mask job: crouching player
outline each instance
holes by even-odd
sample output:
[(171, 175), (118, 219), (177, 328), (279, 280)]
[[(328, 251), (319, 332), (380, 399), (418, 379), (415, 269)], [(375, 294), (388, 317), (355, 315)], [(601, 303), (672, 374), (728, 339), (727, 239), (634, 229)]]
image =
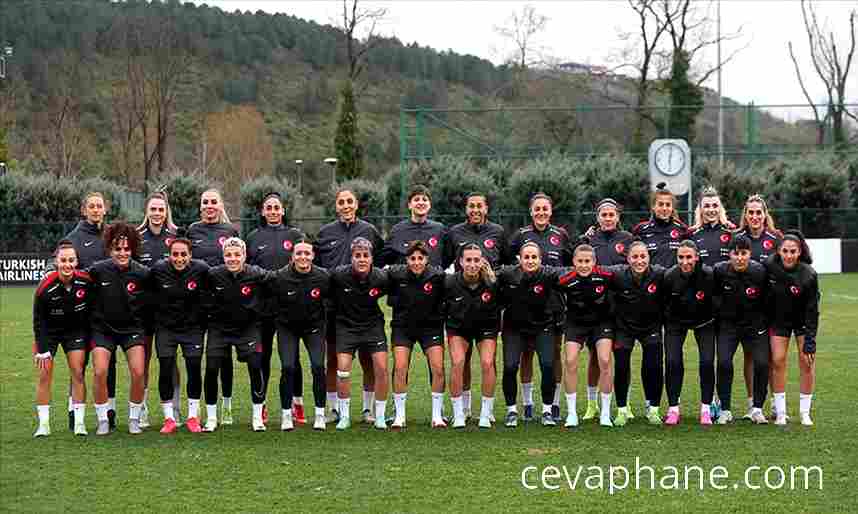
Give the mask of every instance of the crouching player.
[(85, 401), (84, 359), (89, 338), (89, 305), (88, 290), (91, 284), (89, 275), (77, 270), (77, 253), (71, 241), (62, 239), (55, 252), (55, 270), (46, 274), (36, 290), (33, 307), (34, 361), (39, 371), (37, 390), (37, 405), (39, 425), (34, 437), (50, 435), (50, 406), (53, 371), (53, 359), (61, 344), (67, 358), (71, 376), (74, 420), (74, 434), (87, 435), (84, 419)]

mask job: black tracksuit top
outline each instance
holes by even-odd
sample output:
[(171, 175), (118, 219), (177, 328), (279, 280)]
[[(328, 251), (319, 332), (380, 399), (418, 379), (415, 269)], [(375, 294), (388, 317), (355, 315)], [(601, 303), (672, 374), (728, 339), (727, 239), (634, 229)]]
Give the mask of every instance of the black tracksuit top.
[(375, 226), (361, 219), (356, 219), (353, 223), (347, 224), (338, 220), (324, 225), (320, 230), (314, 247), (316, 264), (330, 271), (339, 266), (351, 264), (351, 244), (355, 238), (362, 237), (370, 241), (373, 246), (373, 261), (377, 266), (381, 261), (381, 254), (384, 243)]
[(323, 268), (313, 265), (308, 273), (299, 273), (292, 264), (275, 271), (272, 287), (274, 292), (274, 312), (278, 324), (310, 328), (322, 327), (326, 319), (326, 307), (325, 303), (330, 297), (330, 274)]
[(142, 311), (146, 306), (149, 291), (151, 287), (151, 273), (149, 268), (133, 260), (129, 261), (129, 267), (122, 271), (110, 258), (96, 262), (86, 270), (92, 279), (93, 298), (91, 319), (93, 329), (103, 333), (114, 332), (120, 334), (143, 333)]
[(553, 225), (549, 225), (542, 231), (537, 230), (532, 224), (517, 230), (509, 242), (509, 249), (508, 254), (511, 260), (515, 259), (523, 245), (531, 242), (537, 244), (542, 252), (542, 264), (548, 266), (568, 266), (572, 264), (572, 253), (573, 247), (570, 236), (564, 228)]
[(767, 286), (767, 273), (763, 265), (755, 261), (751, 260), (746, 271), (739, 273), (732, 269), (729, 261), (719, 263), (714, 267), (715, 287), (715, 314), (720, 323), (758, 329), (767, 328), (766, 308)]
[(469, 243), (476, 243), (481, 249), (484, 257), (495, 269), (510, 262), (507, 254), (508, 248), (504, 228), (499, 225), (488, 221), (481, 225), (472, 225), (466, 222), (460, 223), (450, 228), (444, 250), (445, 254), (444, 269), (454, 262), (456, 271), (461, 271), (458, 258), (461, 247)]
[(664, 278), (665, 312), (665, 324), (676, 325), (687, 328), (698, 327), (714, 319), (714, 312), (713, 299), (715, 291), (714, 273), (711, 267), (699, 261), (691, 273), (686, 276), (680, 270), (679, 266), (675, 265), (666, 271)]
[(719, 262), (729, 260), (729, 252), (728, 247), (732, 238), (732, 232), (726, 227), (717, 222), (713, 224), (705, 224), (695, 229), (690, 233), (689, 238), (697, 244), (700, 261), (706, 265), (712, 267)]
[(90, 315), (91, 277), (84, 272), (76, 270), (67, 289), (61, 281), (57, 271), (51, 271), (44, 276), (35, 292), (33, 306), (33, 332), (38, 353), (48, 352), (48, 343), (69, 340), (83, 339), (88, 340), (90, 332)]
[(403, 328), (411, 332), (436, 331), (442, 330), (444, 321), (444, 297), (445, 273), (440, 267), (428, 266), (420, 276), (415, 275), (404, 265), (396, 265), (388, 268), (389, 283), (388, 304), (392, 307), (393, 315), (391, 327)]
[(223, 243), (228, 238), (238, 236), (238, 232), (233, 225), (225, 223), (206, 223), (199, 221), (191, 224), (188, 229), (187, 238), (191, 241), (193, 249), (193, 258), (202, 260), (212, 267), (223, 264)]
[(566, 296), (567, 314), (566, 322), (570, 325), (583, 326), (592, 326), (604, 321), (611, 321), (611, 306), (609, 298), (609, 284), (612, 274), (597, 266), (592, 271), (589, 276), (583, 277), (573, 270), (561, 276), (559, 281), (560, 289)]
[(741, 235), (746, 236), (751, 242), (751, 258), (756, 261), (762, 264), (771, 256), (775, 254), (782, 237), (779, 232), (765, 229), (758, 238), (752, 237), (750, 230), (747, 228), (735, 232), (734, 237)]
[(635, 333), (653, 332), (660, 329), (663, 322), (664, 275), (666, 270), (660, 265), (651, 265), (647, 271), (638, 280), (634, 275), (629, 265), (619, 265), (610, 267), (604, 270), (612, 274), (609, 283), (610, 288), (613, 293), (615, 318), (617, 329)]
[(367, 276), (362, 278), (355, 275), (351, 265), (343, 265), (331, 270), (331, 293), (338, 331), (341, 327), (352, 335), (367, 341), (380, 341), (385, 339), (384, 328), (384, 316), (378, 302), (381, 296), (388, 294), (389, 280), (387, 272), (373, 266)]
[(81, 220), (77, 225), (65, 238), (72, 242), (77, 254), (78, 262), (78, 268), (82, 270), (91, 266), (96, 262), (107, 258), (108, 256), (104, 246), (102, 230), (85, 220)]
[(583, 234), (579, 239), (579, 243), (588, 244), (594, 248), (598, 265), (604, 268), (608, 266), (623, 264), (627, 263), (626, 252), (634, 237), (630, 232), (619, 230), (606, 231), (596, 230), (595, 234), (591, 238)]
[(210, 305), (207, 283), (209, 266), (202, 260), (192, 259), (184, 270), (178, 272), (166, 258), (155, 263), (151, 269), (152, 281), (150, 299), (157, 327), (169, 329), (170, 331), (186, 333), (206, 330), (208, 315), (207, 310)]
[(243, 270), (237, 273), (230, 272), (224, 264), (209, 269), (207, 274), (208, 290), (211, 295), (212, 308), (208, 321), (209, 328), (218, 330), (225, 333), (239, 335), (254, 326), (270, 304), (271, 292), (271, 285), (273, 278), (273, 274), (257, 266), (245, 265)]
[(567, 270), (551, 266), (544, 266), (532, 273), (525, 273), (518, 264), (501, 267), (497, 275), (502, 304), (505, 308), (504, 315), (504, 327), (525, 332), (539, 332), (554, 321), (553, 313), (549, 306), (557, 300), (552, 298), (560, 294), (558, 278)]
[(637, 224), (631, 232), (645, 243), (650, 254), (650, 261), (652, 265), (659, 265), (667, 269), (676, 263), (676, 252), (681, 242), (688, 237), (688, 230), (686, 225), (680, 221), (674, 220), (664, 221), (658, 218), (655, 217)]
[(775, 254), (768, 258), (765, 265), (768, 272), (768, 310), (770, 326), (777, 327), (793, 327), (804, 331), (806, 335), (815, 337), (818, 329), (819, 315), (819, 304), (820, 294), (817, 275), (815, 271), (810, 265), (800, 262), (791, 270), (786, 270), (779, 255)]
[(264, 225), (251, 232), (246, 239), (247, 257), (247, 263), (272, 271), (278, 270), (290, 264), (294, 245), (298, 242), (307, 238), (298, 228), (282, 225)]
[(477, 282), (477, 287), (471, 288), (465, 282), (461, 271), (454, 274), (446, 275), (444, 291), (445, 295), (445, 324), (448, 329), (456, 330), (461, 332), (498, 331), (500, 326), (500, 299), (498, 281), (488, 286), (481, 280)]
[(406, 260), (405, 252), (412, 241), (420, 240), (426, 242), (429, 252), (429, 264), (440, 267), (444, 266), (444, 250), (446, 238), (446, 227), (442, 224), (430, 219), (423, 223), (415, 223), (410, 218), (402, 221), (393, 226), (382, 253), (382, 265), (405, 264)]
[(176, 233), (165, 228), (158, 234), (153, 233), (148, 226), (140, 230), (141, 240), (139, 255), (137, 259), (140, 263), (151, 267), (158, 261), (169, 256), (169, 244), (177, 237)]

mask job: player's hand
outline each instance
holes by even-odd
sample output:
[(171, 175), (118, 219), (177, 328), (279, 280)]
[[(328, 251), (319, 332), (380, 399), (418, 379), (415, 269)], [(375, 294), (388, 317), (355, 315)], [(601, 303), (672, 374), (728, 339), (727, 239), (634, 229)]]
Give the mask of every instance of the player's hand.
[(50, 352), (46, 352), (42, 353), (38, 353), (34, 354), (34, 363), (38, 369), (46, 369), (50, 364), (51, 359), (52, 361), (52, 356)]

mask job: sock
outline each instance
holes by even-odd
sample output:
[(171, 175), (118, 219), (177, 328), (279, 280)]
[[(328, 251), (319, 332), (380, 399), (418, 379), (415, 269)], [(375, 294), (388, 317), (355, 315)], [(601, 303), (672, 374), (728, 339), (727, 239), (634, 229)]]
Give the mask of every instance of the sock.
[(756, 413), (758, 413), (762, 414), (762, 409), (760, 408), (752, 407), (752, 415)]
[(471, 390), (464, 390), (462, 396), (463, 408), (465, 412), (469, 414), (471, 411), (471, 407), (472, 403), (471, 398)]
[(217, 404), (209, 405), (207, 403), (206, 407), (207, 415), (207, 420), (211, 420), (216, 422), (217, 418)]
[(116, 399), (114, 398), (108, 398), (108, 409), (111, 410), (115, 411), (116, 409)]
[(149, 390), (147, 386), (144, 390), (142, 403), (145, 404), (146, 404), (148, 400), (148, 396)]
[(252, 406), (252, 415), (254, 420), (261, 420), (262, 416), (262, 412), (264, 404), (262, 403), (253, 403)]
[(336, 392), (328, 392), (326, 395), (326, 404), (331, 407), (332, 410), (337, 410), (338, 406), (338, 400)]
[[(386, 421), (385, 413), (386, 409), (386, 400), (375, 401), (375, 412), (377, 420)], [(403, 400), (403, 415), (404, 413), (404, 398)]]
[(298, 405), (303, 406), (303, 397), (297, 396), (295, 397), (293, 397), (293, 405)]
[(368, 411), (372, 409), (374, 392), (370, 391), (362, 391), (362, 411)]
[(75, 424), (84, 424), (85, 420), (85, 413), (86, 403), (74, 403), (74, 416)]
[(532, 382), (524, 382), (521, 384), (522, 388), (522, 401), (524, 406), (533, 405), (533, 386)]
[(222, 404), (224, 409), (231, 409), (231, 397), (222, 397)]
[(753, 401), (753, 397), (749, 397), (748, 399), (747, 397), (747, 402), (748, 408), (749, 410), (753, 409), (753, 405), (754, 405)]
[(601, 393), (601, 403), (600, 416), (601, 418), (610, 420), (611, 406), (611, 401), (612, 397), (611, 393)]
[(107, 415), (109, 408), (109, 403), (104, 403), (102, 404), (95, 404), (97, 418), (99, 422), (108, 420), (108, 415)]
[(443, 414), (442, 410), (443, 406), (443, 400), (444, 396), (443, 393), (439, 393), (431, 392), (432, 402), (432, 420), (439, 420), (443, 418)]
[(702, 413), (706, 412), (710, 412), (710, 405), (708, 404), (701, 404), (700, 412)]
[(552, 409), (552, 405), (550, 404), (543, 404), (543, 408), (542, 410), (543, 414), (550, 414)]
[(454, 418), (464, 417), (463, 400), (461, 396), (456, 397), (451, 397), (452, 402)]
[(323, 407), (315, 407), (315, 415), (324, 417), (325, 415), (325, 408)]
[(350, 417), (350, 398), (338, 398), (338, 411), (341, 417), (346, 417), (346, 418)]
[(517, 406), (515, 405), (507, 405), (507, 413), (511, 413), (510, 412), (518, 414), (517, 413)]
[(567, 409), (569, 414), (576, 414), (577, 410), (577, 393), (567, 393), (566, 396), (567, 405)]
[(74, 410), (74, 403), (73, 398), (70, 394), (69, 396), (68, 399), (68, 411), (71, 412)]
[[(394, 393), (394, 402), (396, 418), (406, 419), (405, 406), (407, 398), (407, 393)], [(433, 403), (434, 401), (434, 392), (433, 394)]]
[(809, 415), (811, 408), (812, 404), (813, 394), (808, 394), (800, 393), (800, 413)]
[(786, 402), (785, 393), (773, 393), (773, 407), (776, 415), (782, 414), (786, 415)]
[(553, 402), (553, 406), (560, 406), (561, 391), (563, 390), (562, 383), (556, 383), (555, 386), (555, 390)]
[(281, 418), (285, 419), (286, 417), (291, 418), (292, 414), (292, 409), (282, 409), (281, 414)]
[(38, 405), (37, 408), (39, 423), (49, 425), (50, 421), (50, 405)]
[(139, 420), (142, 404), (129, 401), (128, 406), (129, 404), (129, 420)]
[(199, 418), (199, 411), (200, 399), (192, 399), (188, 398), (188, 417)]
[(171, 400), (167, 402), (162, 402), (161, 404), (163, 415), (165, 419), (171, 419), (175, 421), (173, 404)]
[(481, 403), (481, 411), (480, 418), (490, 418), (493, 412), (494, 404), (494, 397), (487, 397), (483, 396)]
[(645, 399), (645, 409), (648, 411), (651, 405), (649, 400), (647, 399)]
[(598, 387), (596, 386), (589, 386), (588, 384), (587, 389), (587, 397), (588, 401), (590, 401), (594, 402), (598, 400)]

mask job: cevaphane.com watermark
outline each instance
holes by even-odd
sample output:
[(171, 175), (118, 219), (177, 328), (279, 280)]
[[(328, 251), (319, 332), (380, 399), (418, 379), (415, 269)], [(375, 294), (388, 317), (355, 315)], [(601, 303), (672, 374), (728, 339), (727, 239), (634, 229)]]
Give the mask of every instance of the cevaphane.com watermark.
[(750, 466), (736, 476), (723, 466), (704, 467), (695, 465), (667, 466), (651, 466), (641, 463), (640, 457), (636, 457), (633, 466), (619, 465), (601, 466), (567, 465), (525, 466), (520, 473), (520, 484), (527, 490), (607, 491), (611, 495), (627, 490), (704, 490), (708, 488), (716, 490), (744, 489), (757, 490), (823, 490), (823, 469), (819, 466), (790, 465), (786, 466)]

